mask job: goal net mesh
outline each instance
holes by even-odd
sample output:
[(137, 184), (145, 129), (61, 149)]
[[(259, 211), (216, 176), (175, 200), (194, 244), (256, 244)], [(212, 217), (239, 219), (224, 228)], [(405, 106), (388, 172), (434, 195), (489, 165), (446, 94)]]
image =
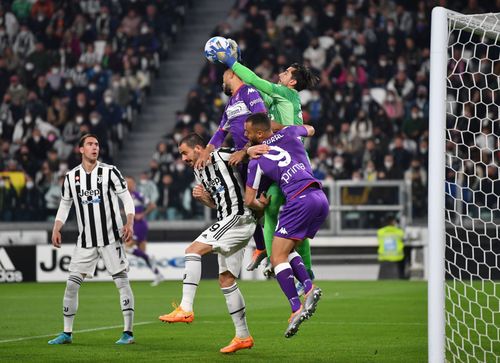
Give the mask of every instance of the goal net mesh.
[(500, 65), (500, 14), (467, 15), (449, 14), (448, 19), (449, 34), (448, 51), (446, 117), (446, 155), (445, 192), (446, 254), (445, 266), (446, 276), (445, 295), (446, 343), (446, 359), (450, 362), (500, 362), (500, 182), (499, 177), (500, 155), (499, 85)]

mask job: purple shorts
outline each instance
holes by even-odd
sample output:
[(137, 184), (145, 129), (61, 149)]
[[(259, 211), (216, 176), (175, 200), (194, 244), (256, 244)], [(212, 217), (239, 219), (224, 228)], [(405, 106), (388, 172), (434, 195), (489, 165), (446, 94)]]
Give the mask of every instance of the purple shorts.
[(293, 199), (286, 202), (283, 207), (278, 217), (278, 222), (274, 236), (288, 239), (301, 240), (314, 237), (328, 216), (329, 210), (329, 203), (323, 190), (315, 188), (308, 188)]
[(144, 219), (140, 220), (138, 220), (134, 221), (134, 225), (133, 229), (134, 231), (134, 235), (133, 237), (134, 241), (139, 242), (145, 241), (147, 240), (148, 226), (147, 221)]

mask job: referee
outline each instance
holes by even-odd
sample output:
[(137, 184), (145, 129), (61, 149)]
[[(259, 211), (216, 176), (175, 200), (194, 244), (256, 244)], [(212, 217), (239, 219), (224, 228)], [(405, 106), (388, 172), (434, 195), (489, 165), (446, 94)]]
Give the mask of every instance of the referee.
[[(103, 259), (106, 269), (113, 278), (120, 295), (120, 300), (124, 321), (124, 332), (116, 344), (134, 344), (133, 332), (134, 298), (127, 275), (129, 264), (122, 245), (122, 241), (128, 241), (133, 235), (134, 204), (121, 173), (114, 166), (102, 163), (97, 160), (99, 156), (99, 141), (95, 134), (87, 134), (82, 136), (79, 142), (82, 163), (66, 174), (61, 193), (61, 200), (54, 224), (52, 235), (52, 245), (58, 249), (61, 245), (61, 235), (60, 231), (67, 218), (73, 202), (76, 209), (79, 233), (69, 268), (70, 274), (68, 278), (63, 301), (64, 331), (54, 339), (50, 340), (49, 344), (65, 344), (72, 343), (72, 331), (74, 318), (78, 307), (78, 291), (85, 277), (91, 278), (94, 274), (99, 257)], [(119, 207), (118, 198), (122, 200), (127, 218), (127, 223), (123, 225)]]

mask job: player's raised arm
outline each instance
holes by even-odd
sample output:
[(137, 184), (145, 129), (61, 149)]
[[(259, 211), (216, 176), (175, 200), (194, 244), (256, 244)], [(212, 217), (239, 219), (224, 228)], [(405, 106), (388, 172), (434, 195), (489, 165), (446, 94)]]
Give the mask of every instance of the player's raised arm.
[(311, 137), (315, 134), (315, 130), (313, 126), (309, 125), (302, 125), (301, 127), (305, 128), (307, 132), (307, 137)]

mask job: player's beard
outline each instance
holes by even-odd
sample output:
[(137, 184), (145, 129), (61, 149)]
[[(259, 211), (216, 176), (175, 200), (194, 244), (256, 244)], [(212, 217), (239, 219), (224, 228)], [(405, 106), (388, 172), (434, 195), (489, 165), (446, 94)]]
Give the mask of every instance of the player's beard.
[(230, 97), (232, 96), (232, 92), (231, 88), (226, 84), (224, 82), (222, 86), (224, 94)]

